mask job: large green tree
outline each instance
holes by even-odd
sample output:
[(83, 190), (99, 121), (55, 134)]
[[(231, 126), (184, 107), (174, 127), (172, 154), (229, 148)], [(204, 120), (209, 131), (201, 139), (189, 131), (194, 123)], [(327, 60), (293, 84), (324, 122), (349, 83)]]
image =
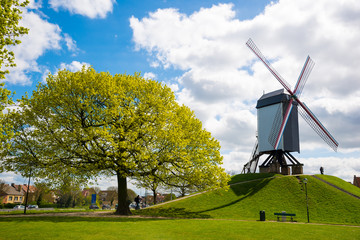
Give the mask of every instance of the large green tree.
[[(166, 86), (156, 81), (144, 79), (138, 74), (132, 75), (117, 74), (113, 76), (108, 73), (97, 73), (93, 68), (84, 68), (76, 73), (65, 70), (60, 71), (55, 75), (48, 75), (47, 84), (40, 83), (30, 98), (25, 96), (21, 101), (20, 110), (7, 115), (8, 121), (13, 122), (15, 136), (10, 143), (15, 150), (9, 151), (9, 155), (2, 163), (8, 170), (21, 169), (26, 172), (26, 165), (30, 162), (23, 159), (29, 159), (37, 175), (55, 178), (54, 171), (58, 174), (69, 171), (73, 175), (78, 175), (82, 178), (103, 175), (117, 176), (118, 186), (118, 203), (117, 214), (131, 214), (127, 202), (127, 177), (139, 179), (150, 177), (159, 178), (162, 182), (176, 185), (176, 178), (184, 179), (191, 185), (201, 186), (202, 189), (225, 187), (229, 178), (220, 166), (222, 159), (219, 152), (220, 145), (207, 131), (202, 128), (201, 123), (187, 107), (177, 105), (173, 92)], [(160, 170), (154, 173), (156, 167)]]
[[(227, 176), (219, 165), (222, 159), (220, 155), (220, 145), (218, 141), (212, 137), (210, 133), (203, 128), (201, 121), (196, 118), (194, 113), (187, 106), (179, 106), (174, 111), (172, 116), (174, 120), (171, 125), (168, 125), (165, 131), (157, 135), (156, 140), (150, 143), (148, 147), (152, 161), (144, 166), (152, 176), (143, 176), (137, 177), (138, 185), (151, 190), (156, 197), (156, 192), (159, 187), (178, 189), (183, 189), (182, 193), (185, 194), (191, 191), (196, 191), (205, 190), (217, 186), (216, 182), (223, 183)], [(154, 198), (154, 204), (156, 204), (156, 198)]]

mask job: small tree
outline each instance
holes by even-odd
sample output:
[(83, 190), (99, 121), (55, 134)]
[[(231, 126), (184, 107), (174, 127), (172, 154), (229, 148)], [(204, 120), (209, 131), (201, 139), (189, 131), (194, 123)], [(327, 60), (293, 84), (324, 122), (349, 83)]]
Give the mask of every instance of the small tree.
[(117, 187), (113, 186), (107, 188), (108, 192), (107, 196), (109, 201), (110, 201), (110, 205), (112, 206), (117, 199)]

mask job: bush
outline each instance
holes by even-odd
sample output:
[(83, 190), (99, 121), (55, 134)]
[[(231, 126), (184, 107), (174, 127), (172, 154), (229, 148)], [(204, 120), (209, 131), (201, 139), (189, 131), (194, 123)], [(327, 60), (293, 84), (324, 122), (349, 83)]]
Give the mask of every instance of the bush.
[(7, 203), (5, 204), (0, 204), (0, 209), (9, 209), (13, 208), (17, 205), (20, 205), (16, 203), (17, 204), (13, 203)]
[(40, 203), (42, 204), (38, 207), (45, 208), (57, 208), (60, 207), (56, 204), (50, 203)]

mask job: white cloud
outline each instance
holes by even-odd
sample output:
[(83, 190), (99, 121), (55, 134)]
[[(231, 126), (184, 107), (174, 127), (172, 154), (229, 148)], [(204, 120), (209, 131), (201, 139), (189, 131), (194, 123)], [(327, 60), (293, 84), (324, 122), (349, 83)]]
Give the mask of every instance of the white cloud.
[(34, 0), (30, 0), (28, 6), (27, 4), (26, 8), (31, 9), (38, 9), (42, 7), (42, 0), (37, 0), (39, 1)]
[(147, 79), (151, 79), (155, 80), (156, 78), (156, 74), (152, 72), (147, 72), (145, 73), (144, 74), (144, 78)]
[(113, 5), (115, 2), (115, 0), (50, 0), (49, 3), (51, 7), (52, 8), (57, 11), (60, 8), (67, 10), (71, 13), (73, 14), (77, 14), (85, 16), (91, 18), (105, 18), (107, 14), (113, 10)]
[[(133, 40), (138, 50), (146, 49), (151, 57), (149, 64), (153, 67), (173, 68), (183, 70), (183, 74), (178, 79), (176, 92), (178, 101), (189, 106), (203, 122), (206, 127), (221, 143), (225, 158), (224, 166), (243, 166), (249, 158), (255, 140), (256, 126), (256, 101), (264, 92), (269, 92), (282, 87), (264, 66), (244, 44), (250, 36), (277, 70), (290, 84), (294, 86), (308, 53), (316, 63), (301, 97), (340, 143), (339, 154), (345, 154), (344, 158), (335, 157), (331, 162), (337, 163), (339, 168), (343, 159), (360, 162), (360, 158), (346, 157), (347, 152), (359, 151), (360, 143), (360, 100), (360, 72), (356, 71), (360, 63), (360, 48), (358, 44), (360, 37), (360, 5), (355, 1), (341, 1), (281, 0), (267, 6), (263, 12), (254, 18), (242, 21), (236, 18), (236, 13), (232, 4), (223, 4), (215, 5), (210, 8), (203, 8), (189, 15), (184, 14), (176, 9), (160, 9), (141, 19), (130, 17), (130, 25), (133, 31)], [(300, 119), (301, 149), (316, 152), (323, 148), (327, 153), (332, 150)], [(307, 164), (311, 159), (301, 159)], [(350, 168), (356, 172), (359, 168)]]
[(33, 12), (29, 12), (25, 10), (23, 14), (23, 18), (20, 22), (20, 25), (29, 28), (29, 34), (21, 37), (22, 43), (11, 48), (15, 55), (15, 61), (18, 67), (10, 69), (10, 74), (6, 76), (6, 81), (13, 84), (30, 85), (32, 80), (27, 76), (27, 72), (42, 72), (42, 67), (37, 64), (37, 59), (49, 50), (61, 50), (61, 30), (58, 25), (50, 23), (40, 17), (40, 16)]
[(73, 72), (80, 71), (84, 65), (86, 68), (90, 66), (90, 64), (85, 62), (73, 61), (69, 64), (63, 63), (60, 64), (60, 69), (66, 69)]
[[(25, 9), (23, 12), (23, 17), (19, 24), (22, 26), (29, 28), (29, 33), (20, 37), (21, 44), (9, 48), (14, 52), (15, 56), (16, 67), (10, 69), (10, 74), (6, 75), (6, 82), (13, 84), (26, 85), (30, 85), (33, 81), (28, 74), (30, 72), (38, 72), (43, 74), (42, 80), (44, 80), (49, 72), (49, 71), (46, 67), (39, 65), (37, 61), (39, 57), (43, 56), (48, 51), (58, 51), (62, 49), (62, 44), (65, 43), (68, 50), (74, 52), (78, 51), (75, 40), (72, 39), (70, 35), (66, 33), (62, 34), (60, 27), (56, 24), (51, 23), (41, 17), (36, 13)], [(30, 2), (32, 10), (41, 6), (41, 1), (36, 2)], [(81, 63), (74, 61), (71, 65), (73, 69)]]
[(78, 50), (76, 45), (76, 41), (72, 39), (70, 35), (66, 33), (64, 35), (64, 40), (69, 51), (76, 51)]

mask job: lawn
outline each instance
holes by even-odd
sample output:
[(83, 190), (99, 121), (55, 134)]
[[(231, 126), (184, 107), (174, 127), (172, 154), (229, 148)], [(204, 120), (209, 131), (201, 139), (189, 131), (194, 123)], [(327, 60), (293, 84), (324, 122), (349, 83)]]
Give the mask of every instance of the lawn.
[(328, 175), (324, 175), (318, 174), (314, 176), (316, 176), (324, 180), (341, 188), (355, 195), (360, 197), (360, 188), (355, 186), (352, 184), (334, 176)]
[[(150, 239), (275, 239), (360, 239), (360, 215), (359, 200), (310, 176), (285, 176), (261, 174), (257, 175), (250, 175), (233, 176), (228, 192), (221, 189), (196, 195), (156, 207), (134, 211), (134, 214), (153, 216), (172, 217), (177, 217), (178, 219), (142, 217), (119, 217), (111, 214), (92, 217), (88, 216), (55, 216), (43, 214), (9, 216), (0, 215), (0, 240), (11, 239)], [(281, 212), (296, 213), (296, 223), (289, 223), (275, 222), (274, 212)], [(307, 190), (309, 202), (310, 224), (307, 223), (306, 206), (306, 193), (303, 182), (304, 177), (308, 177)], [(328, 181), (340, 186), (349, 187), (345, 183), (333, 178), (324, 176)], [(259, 222), (259, 210), (265, 210), (266, 216), (266, 222)], [(358, 190), (349, 188), (351, 192)]]
[(152, 216), (161, 216), (191, 218), (227, 219), (240, 220), (258, 220), (260, 211), (265, 210), (267, 220), (276, 220), (274, 213), (285, 211), (288, 213), (295, 213), (297, 222), (307, 222), (306, 199), (306, 194), (303, 182), (303, 178), (307, 177), (308, 181), (307, 188), (309, 204), (310, 222), (360, 225), (360, 215), (359, 200), (332, 187), (310, 176), (303, 175), (301, 176), (274, 177), (260, 179), (255, 181), (232, 185), (228, 191), (219, 190), (208, 192), (185, 199), (160, 206), (137, 211), (136, 214)]
[(59, 239), (129, 239), (219, 239), (324, 239), (359, 239), (360, 233), (360, 227), (329, 225), (318, 225), (312, 224), (290, 223), (247, 221), (228, 220), (180, 219), (155, 219), (133, 218), (121, 218), (109, 217), (105, 218), (75, 217), (56, 217), (35, 216), (31, 217), (0, 217), (0, 240), (15, 239), (50, 239), (54, 240)]

